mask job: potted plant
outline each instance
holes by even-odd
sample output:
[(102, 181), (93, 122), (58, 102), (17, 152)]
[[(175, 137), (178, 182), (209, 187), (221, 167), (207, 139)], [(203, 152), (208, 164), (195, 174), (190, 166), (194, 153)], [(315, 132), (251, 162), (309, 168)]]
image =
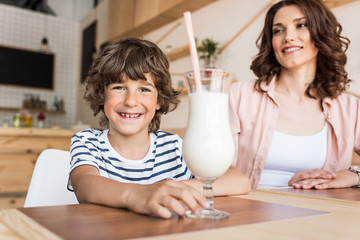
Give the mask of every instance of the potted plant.
[(210, 38), (207, 38), (202, 41), (200, 46), (198, 46), (198, 51), (200, 56), (200, 60), (203, 60), (204, 64), (204, 67), (208, 68), (215, 67), (216, 60), (220, 53), (219, 52), (219, 46), (218, 48), (219, 43), (214, 41)]

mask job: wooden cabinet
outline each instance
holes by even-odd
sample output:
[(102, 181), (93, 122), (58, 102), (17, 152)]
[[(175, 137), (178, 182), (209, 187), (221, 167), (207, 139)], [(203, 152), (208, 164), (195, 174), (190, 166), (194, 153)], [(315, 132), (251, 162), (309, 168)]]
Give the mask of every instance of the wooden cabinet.
[(152, 1), (146, 0), (109, 0), (108, 3), (109, 10), (108, 11), (108, 42), (116, 38), (133, 37), (140, 37), (177, 19), (183, 17), (183, 12), (188, 11), (195, 11), (207, 5), (216, 1), (217, 0), (150, 0)]
[(79, 130), (59, 129), (47, 129), (25, 128), (0, 128), (0, 209), (7, 208), (22, 207), (25, 199), (27, 190), (30, 182), (35, 164), (39, 154), (44, 150), (50, 148), (69, 150), (72, 136), (75, 133)]

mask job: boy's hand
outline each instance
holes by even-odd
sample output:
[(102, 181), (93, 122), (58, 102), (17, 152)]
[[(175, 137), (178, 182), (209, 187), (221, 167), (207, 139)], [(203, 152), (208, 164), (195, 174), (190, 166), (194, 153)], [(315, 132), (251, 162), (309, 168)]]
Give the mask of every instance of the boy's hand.
[(189, 209), (193, 212), (200, 207), (207, 208), (209, 207), (208, 203), (204, 197), (197, 191), (184, 183), (171, 180), (166, 180), (155, 184), (145, 185), (137, 185), (129, 191), (127, 199), (128, 204), (127, 205), (129, 209), (135, 212), (145, 214), (153, 214), (165, 218), (170, 218), (173, 212), (182, 217), (187, 209)]

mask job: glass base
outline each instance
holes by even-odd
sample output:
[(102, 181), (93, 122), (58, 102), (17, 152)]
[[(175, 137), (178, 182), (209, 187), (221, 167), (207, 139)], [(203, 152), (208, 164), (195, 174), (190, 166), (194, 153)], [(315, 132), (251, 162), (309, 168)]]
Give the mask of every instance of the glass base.
[(193, 213), (189, 210), (185, 212), (185, 216), (189, 218), (196, 219), (219, 219), (228, 218), (230, 214), (224, 211), (219, 210), (215, 209), (200, 209)]

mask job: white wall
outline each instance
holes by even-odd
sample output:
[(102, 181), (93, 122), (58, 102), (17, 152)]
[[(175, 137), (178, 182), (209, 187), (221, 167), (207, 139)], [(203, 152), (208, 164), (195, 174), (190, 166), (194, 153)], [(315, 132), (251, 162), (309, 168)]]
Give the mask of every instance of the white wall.
[[(192, 19), (195, 35), (200, 41), (205, 38), (209, 37), (223, 45), (228, 41), (245, 25), (265, 6), (271, 1), (269, 0), (219, 0), (197, 11), (192, 13)], [(229, 70), (237, 81), (248, 80), (254, 78), (254, 74), (249, 70), (252, 59), (257, 53), (255, 42), (262, 29), (265, 13), (264, 13), (223, 52), (218, 62), (217, 67)], [(360, 0), (337, 8), (332, 9), (339, 21), (343, 26), (344, 34), (352, 40), (348, 53), (348, 62), (347, 69), (350, 78), (354, 80), (349, 90), (360, 93), (360, 32), (357, 24), (360, 22)], [(174, 48), (186, 45), (187, 41), (186, 31), (183, 19), (179, 19), (171, 23), (146, 35), (145, 37), (155, 42), (177, 23), (180, 22), (183, 24), (158, 45), (165, 51), (166, 45), (170, 45)], [(185, 127), (187, 122), (188, 106), (187, 97), (182, 97), (182, 102), (177, 110), (163, 117), (162, 122), (162, 128)], [(181, 59), (171, 62), (171, 72), (176, 73), (181, 73), (192, 69), (191, 60), (189, 56)], [(173, 77), (174, 85), (177, 86), (177, 81), (183, 81), (183, 77), (175, 75)]]
[(82, 19), (93, 9), (94, 1), (92, 0), (47, 0), (48, 6), (55, 12), (57, 17), (64, 18), (70, 20), (78, 21)]
[(360, 15), (359, 13), (360, 9), (360, 1), (355, 1), (355, 2), (348, 4), (342, 6), (337, 8), (334, 8), (333, 11), (336, 16), (338, 20), (343, 26), (343, 35), (349, 38), (351, 42), (348, 50), (347, 51), (348, 60), (346, 69), (347, 69), (349, 76), (353, 81), (350, 85), (350, 91), (360, 94), (360, 29), (359, 31)]
[[(66, 114), (46, 114), (45, 126), (49, 127), (53, 125), (58, 125), (63, 128), (69, 128), (74, 124), (76, 108), (76, 100), (78, 85), (78, 75), (80, 59), (79, 56), (79, 28), (77, 22), (47, 15), (40, 13), (11, 6), (10, 5), (0, 4), (0, 44), (6, 46), (23, 48), (31, 50), (40, 50), (41, 41), (44, 35), (48, 38), (49, 46), (49, 51), (55, 53), (55, 86), (54, 90), (45, 90), (39, 89), (0, 85), (0, 107), (22, 107), (24, 95), (28, 93), (40, 96), (40, 99), (47, 101), (48, 107), (51, 107), (55, 96), (64, 98)], [(15, 112), (7, 111), (0, 111), (0, 125), (7, 124), (11, 125)], [(37, 114), (32, 114), (35, 120)]]

